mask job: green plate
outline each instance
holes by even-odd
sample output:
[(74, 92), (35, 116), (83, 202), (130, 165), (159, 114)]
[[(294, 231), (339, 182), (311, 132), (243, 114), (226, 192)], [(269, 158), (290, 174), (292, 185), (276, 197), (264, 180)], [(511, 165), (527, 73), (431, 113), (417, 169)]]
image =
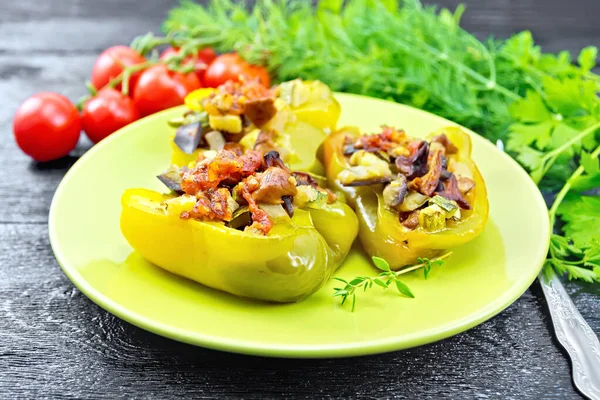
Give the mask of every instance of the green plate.
[[(436, 341), (466, 330), (494, 316), (515, 301), (535, 279), (546, 255), (550, 230), (545, 204), (539, 191), (526, 173), (510, 157), (496, 149), (494, 145), (473, 133), (473, 156), (487, 183), (490, 206), (490, 219), (482, 235), (471, 243), (457, 249), (444, 266), (435, 268), (426, 281), (421, 270), (407, 274), (404, 279), (415, 295), (414, 299), (402, 298), (396, 291), (376, 288), (359, 295), (356, 311), (352, 313), (348, 304), (341, 306), (338, 299), (332, 297), (334, 281), (330, 281), (317, 293), (300, 303), (280, 305), (243, 300), (171, 274), (147, 262), (132, 250), (120, 233), (119, 224), (121, 193), (129, 187), (142, 187), (163, 191), (163, 187), (155, 177), (168, 166), (171, 153), (167, 120), (182, 113), (182, 108), (174, 108), (141, 120), (121, 130), (87, 152), (68, 172), (55, 193), (50, 212), (49, 229), (51, 243), (57, 259), (67, 276), (90, 299), (113, 314), (137, 326), (176, 340), (215, 349), (258, 355), (289, 357), (337, 357), (370, 354), (402, 349)], [(376, 130), (382, 123), (403, 128), (411, 135), (424, 135), (452, 123), (437, 116), (399, 104), (360, 96), (337, 94), (343, 110), (340, 125), (356, 125), (367, 131)], [(360, 275), (378, 275), (357, 243), (336, 275), (347, 279)]]

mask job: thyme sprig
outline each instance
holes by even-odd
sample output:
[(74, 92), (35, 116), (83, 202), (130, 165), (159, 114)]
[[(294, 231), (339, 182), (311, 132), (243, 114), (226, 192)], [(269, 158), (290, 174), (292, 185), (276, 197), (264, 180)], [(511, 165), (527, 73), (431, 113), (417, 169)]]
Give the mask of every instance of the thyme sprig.
[(424, 268), (426, 279), (433, 266), (440, 266), (445, 263), (445, 259), (453, 253), (449, 252), (441, 256), (432, 260), (425, 258), (419, 258), (419, 264), (406, 267), (398, 271), (391, 270), (389, 263), (381, 257), (372, 257), (373, 264), (382, 272), (378, 275), (374, 277), (364, 276), (359, 276), (348, 281), (342, 278), (336, 277), (334, 279), (343, 283), (343, 287), (334, 288), (334, 297), (341, 297), (341, 305), (345, 304), (350, 297), (352, 300), (351, 312), (355, 312), (357, 295), (361, 290), (365, 292), (375, 286), (385, 289), (393, 285), (401, 295), (410, 298), (414, 298), (415, 296), (407, 285), (399, 279), (400, 275), (413, 271), (417, 269)]

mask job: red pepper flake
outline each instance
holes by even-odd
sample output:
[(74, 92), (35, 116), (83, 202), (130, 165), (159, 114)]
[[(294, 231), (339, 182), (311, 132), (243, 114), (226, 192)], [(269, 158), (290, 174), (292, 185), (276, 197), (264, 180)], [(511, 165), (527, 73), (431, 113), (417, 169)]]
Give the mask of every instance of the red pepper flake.
[(249, 151), (244, 155), (238, 156), (234, 151), (222, 149), (215, 158), (207, 162), (198, 162), (194, 168), (185, 172), (182, 178), (182, 189), (185, 193), (196, 196), (199, 192), (217, 188), (220, 183), (224, 182), (230, 185), (234, 184), (251, 175), (262, 168), (262, 156), (259, 152)]
[[(270, 102), (268, 99), (274, 100), (274, 93), (269, 89), (262, 85), (258, 79), (251, 80), (243, 80), (239, 82), (229, 81), (219, 86), (216, 91), (202, 101), (202, 104), (206, 112), (210, 115), (242, 115), (245, 111), (245, 104), (261, 98), (263, 102)], [(266, 105), (261, 105), (264, 114), (264, 110), (269, 111), (265, 109)], [(266, 118), (265, 114), (260, 117)]]
[(237, 155), (238, 157), (242, 155), (244, 150), (242, 145), (236, 142), (228, 142), (224, 145), (224, 149), (227, 150), (231, 151)]
[(249, 150), (243, 155), (239, 159), (242, 166), (241, 173), (243, 177), (247, 177), (251, 175), (257, 171), (262, 168), (263, 162), (263, 158), (262, 153), (253, 150)]
[(406, 140), (406, 134), (404, 131), (395, 129), (391, 127), (384, 126), (382, 131), (380, 134), (370, 135), (362, 135), (356, 140), (353, 146), (356, 149), (361, 149), (370, 152), (382, 151), (386, 152), (396, 147), (404, 141)]
[(232, 218), (232, 211), (229, 206), (229, 200), (231, 199), (231, 195), (228, 189), (225, 188), (213, 189), (212, 188), (198, 193), (196, 203), (191, 211), (183, 211), (180, 216), (183, 219), (189, 219), (191, 218), (206, 221), (230, 221)]

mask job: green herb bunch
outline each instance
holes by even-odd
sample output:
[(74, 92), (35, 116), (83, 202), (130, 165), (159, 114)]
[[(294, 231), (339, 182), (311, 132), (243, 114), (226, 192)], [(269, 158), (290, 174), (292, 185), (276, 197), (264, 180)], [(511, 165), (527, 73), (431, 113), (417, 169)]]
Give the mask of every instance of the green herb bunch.
[(425, 7), (417, 0), (404, 0), (399, 7), (397, 0), (320, 0), (315, 8), (309, 2), (298, 0), (257, 0), (252, 9), (231, 0), (211, 0), (204, 6), (185, 0), (171, 11), (163, 27), (171, 37), (206, 41), (220, 51), (236, 51), (249, 61), (266, 66), (278, 81), (298, 78), (322, 80), (335, 90), (389, 99), (433, 112), (470, 128), (492, 141), (502, 140), (510, 154), (526, 168), (542, 191), (559, 192), (548, 214), (553, 225), (560, 216), (563, 224), (552, 238), (547, 263), (559, 273), (588, 281), (600, 281), (600, 199), (581, 194), (600, 186), (600, 170), (598, 162), (600, 151), (600, 101), (597, 95), (600, 77), (590, 71), (595, 67), (597, 48), (589, 47), (582, 50), (575, 66), (568, 51), (557, 55), (544, 53), (535, 44), (529, 31), (522, 32), (506, 40), (491, 39), (482, 42), (459, 26), (464, 7), (460, 6), (454, 11)]

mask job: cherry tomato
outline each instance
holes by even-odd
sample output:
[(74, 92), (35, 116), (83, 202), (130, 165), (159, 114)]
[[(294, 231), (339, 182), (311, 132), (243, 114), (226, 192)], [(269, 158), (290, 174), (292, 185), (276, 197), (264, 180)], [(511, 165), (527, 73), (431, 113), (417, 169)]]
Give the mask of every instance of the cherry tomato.
[(210, 65), (217, 57), (217, 55), (215, 51), (211, 48), (210, 47), (206, 47), (198, 52), (197, 56), (199, 60), (203, 61), (206, 65)]
[(205, 86), (210, 87), (216, 87), (230, 80), (238, 81), (241, 75), (250, 78), (258, 78), (264, 86), (270, 86), (270, 81), (268, 73), (263, 67), (249, 64), (242, 59), (238, 54), (234, 53), (229, 54), (224, 54), (219, 56), (211, 63), (206, 71), (204, 81)]
[(17, 110), (13, 122), (13, 131), (16, 142), (23, 152), (40, 162), (53, 160), (65, 156), (74, 149), (79, 139), (81, 128), (79, 114), (75, 106), (64, 96), (57, 93), (44, 92), (33, 95), (22, 103)]
[(267, 71), (264, 67), (252, 64), (248, 64), (246, 71), (246, 75), (251, 78), (258, 78), (261, 83), (266, 87), (270, 87), (270, 79), (269, 75)]
[[(145, 58), (129, 47), (125, 46), (113, 46), (102, 52), (96, 60), (92, 70), (91, 82), (95, 88), (100, 89), (104, 87), (110, 80), (117, 77), (123, 70), (123, 66), (129, 66), (139, 64), (145, 62)], [(135, 86), (136, 82), (139, 77), (139, 73), (131, 74), (129, 85), (130, 93)], [(117, 88), (119, 90), (120, 84)]]
[(163, 64), (157, 64), (144, 71), (138, 80), (134, 94), (134, 103), (141, 116), (146, 116), (165, 109), (179, 105), (184, 104), (185, 95), (203, 86), (194, 73), (183, 74), (171, 71)]
[[(193, 65), (197, 76), (203, 83), (205, 72), (208, 66), (217, 56), (213, 49), (208, 47), (201, 50), (196, 54), (189, 55), (183, 60), (182, 65), (186, 66), (189, 65)], [(164, 60), (179, 53), (180, 49), (170, 47), (165, 49), (160, 56), (160, 59)]]
[(82, 128), (93, 143), (97, 143), (109, 135), (121, 128), (139, 119), (139, 114), (134, 105), (133, 101), (130, 97), (123, 95), (120, 91), (106, 87), (98, 92), (96, 96), (85, 103), (83, 109), (81, 117)]

